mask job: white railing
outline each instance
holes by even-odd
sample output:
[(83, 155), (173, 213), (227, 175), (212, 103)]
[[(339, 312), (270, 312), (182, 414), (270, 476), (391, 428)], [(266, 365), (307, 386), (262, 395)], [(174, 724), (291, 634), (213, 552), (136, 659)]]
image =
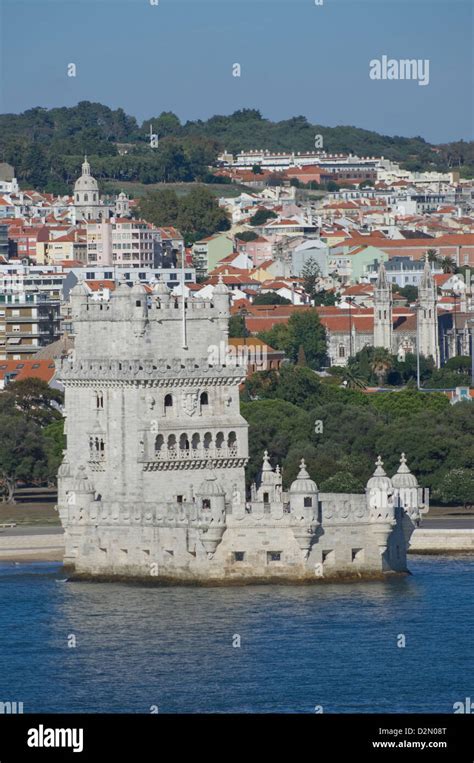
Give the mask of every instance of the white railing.
[(163, 448), (155, 452), (155, 460), (166, 461), (199, 460), (225, 458), (234, 458), (238, 456), (238, 449), (236, 445), (230, 447), (224, 446), (220, 448), (213, 447), (207, 448), (192, 448), (187, 449), (173, 448)]

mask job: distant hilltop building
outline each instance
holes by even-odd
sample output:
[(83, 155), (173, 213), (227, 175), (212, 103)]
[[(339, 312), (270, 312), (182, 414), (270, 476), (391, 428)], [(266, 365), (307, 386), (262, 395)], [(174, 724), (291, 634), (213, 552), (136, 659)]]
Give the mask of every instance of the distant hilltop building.
[(239, 386), (246, 377), (246, 365), (212, 363), (210, 351), (228, 343), (229, 293), (222, 280), (215, 286), (212, 299), (173, 297), (164, 284), (156, 285), (151, 296), (140, 282), (131, 287), (122, 281), (106, 300), (95, 301), (83, 284), (76, 285), (70, 293), (75, 349), (71, 357), (57, 361), (59, 380), (64, 384), (67, 445), (58, 478), (58, 506), (65, 533), (65, 566), (75, 576), (89, 578), (132, 578), (179, 582), (309, 581), (340, 576), (368, 577), (407, 572), (406, 554), (411, 533), (428, 505), (427, 491), (420, 488), (402, 456), (399, 470), (391, 479), (385, 472), (380, 457), (364, 494), (322, 494), (302, 460), (298, 476), (285, 492), (279, 467), (273, 468), (265, 452), (260, 479), (247, 494), (244, 470), (248, 460), (248, 424), (239, 412)]

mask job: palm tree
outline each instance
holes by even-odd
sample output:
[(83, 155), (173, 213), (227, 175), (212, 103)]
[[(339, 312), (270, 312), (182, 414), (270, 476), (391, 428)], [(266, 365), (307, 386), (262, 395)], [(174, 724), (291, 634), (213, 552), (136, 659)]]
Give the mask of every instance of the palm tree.
[(389, 351), (385, 348), (381, 347), (376, 347), (374, 351), (371, 364), (371, 369), (374, 375), (377, 377), (378, 385), (382, 386), (388, 371), (393, 367), (393, 358)]
[(457, 269), (457, 265), (455, 261), (452, 257), (446, 256), (440, 262), (444, 274), (452, 273), (456, 273)]
[(366, 390), (366, 384), (363, 378), (359, 376), (350, 369), (345, 369), (343, 376), (343, 385), (347, 388), (351, 389), (355, 389)]
[(436, 264), (440, 264), (441, 259), (438, 250), (433, 248), (431, 248), (426, 251), (426, 254), (428, 258), (428, 262)]

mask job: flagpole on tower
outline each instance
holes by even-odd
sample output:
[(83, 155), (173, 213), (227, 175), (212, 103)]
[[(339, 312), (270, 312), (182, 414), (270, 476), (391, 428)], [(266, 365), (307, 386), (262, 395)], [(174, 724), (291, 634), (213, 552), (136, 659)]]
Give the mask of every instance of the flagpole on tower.
[(187, 338), (186, 315), (186, 310), (185, 287), (185, 271), (184, 267), (185, 261), (185, 253), (184, 249), (181, 253), (181, 275), (182, 297), (182, 348), (187, 350)]

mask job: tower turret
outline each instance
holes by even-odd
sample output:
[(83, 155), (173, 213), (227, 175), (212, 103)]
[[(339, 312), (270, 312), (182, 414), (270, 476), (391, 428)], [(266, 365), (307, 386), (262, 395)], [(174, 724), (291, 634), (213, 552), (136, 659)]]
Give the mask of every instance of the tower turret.
[(316, 532), (319, 525), (318, 518), (318, 489), (316, 484), (310, 477), (306, 469), (306, 465), (303, 458), (300, 463), (300, 469), (296, 478), (290, 486), (290, 498), (291, 528), (298, 544), (307, 557), (315, 538)]

